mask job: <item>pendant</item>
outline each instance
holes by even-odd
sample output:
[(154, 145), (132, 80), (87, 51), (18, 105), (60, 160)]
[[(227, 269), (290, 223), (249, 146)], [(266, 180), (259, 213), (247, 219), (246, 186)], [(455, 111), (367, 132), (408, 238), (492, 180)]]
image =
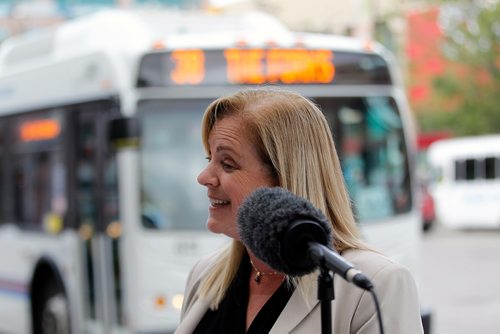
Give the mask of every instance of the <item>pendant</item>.
[(260, 283), (261, 279), (261, 273), (259, 272), (257, 272), (255, 276), (254, 281), (258, 284)]

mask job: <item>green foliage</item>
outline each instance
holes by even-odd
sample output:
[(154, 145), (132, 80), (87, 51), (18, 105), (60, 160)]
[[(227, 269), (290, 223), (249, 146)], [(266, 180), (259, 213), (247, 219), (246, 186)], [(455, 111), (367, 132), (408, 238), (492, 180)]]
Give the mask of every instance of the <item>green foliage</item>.
[(442, 46), (443, 55), (453, 64), (445, 73), (434, 80), (433, 87), (433, 106), (442, 106), (441, 110), (429, 110), (418, 115), (421, 127), (423, 131), (451, 130), (455, 135), (475, 135), (489, 133), (500, 133), (500, 108), (499, 104), (500, 88), (500, 8), (499, 1), (489, 0), (462, 1), (458, 0), (443, 0), (441, 9), (440, 22), (444, 35), (444, 42)]
[(487, 133), (500, 133), (500, 107), (498, 99), (498, 86), (489, 85), (480, 87), (469, 82), (464, 82), (454, 81), (448, 77), (441, 77), (435, 80), (439, 82), (436, 89), (443, 93), (446, 96), (463, 98), (459, 102), (457, 107), (452, 111), (445, 111), (423, 112), (418, 115), (418, 120), (423, 131), (449, 131), (458, 136), (486, 134)]

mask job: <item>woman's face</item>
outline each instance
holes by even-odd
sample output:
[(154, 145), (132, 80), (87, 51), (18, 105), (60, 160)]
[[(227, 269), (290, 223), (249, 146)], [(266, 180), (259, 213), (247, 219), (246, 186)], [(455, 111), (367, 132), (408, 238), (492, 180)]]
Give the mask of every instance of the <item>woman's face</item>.
[(247, 196), (259, 187), (270, 187), (278, 184), (261, 160), (254, 145), (247, 136), (241, 119), (237, 117), (227, 117), (217, 121), (210, 133), (208, 141), (210, 150), (209, 163), (201, 172), (198, 177), (198, 182), (207, 188), (207, 194), (210, 201), (207, 226), (210, 231), (216, 233), (222, 233), (234, 239), (239, 239), (237, 228), (237, 215), (239, 206)]

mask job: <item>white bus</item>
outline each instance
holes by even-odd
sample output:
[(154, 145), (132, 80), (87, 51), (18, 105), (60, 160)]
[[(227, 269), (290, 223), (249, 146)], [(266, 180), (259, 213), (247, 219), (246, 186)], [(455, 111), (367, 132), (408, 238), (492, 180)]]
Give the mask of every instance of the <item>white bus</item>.
[(430, 166), (435, 179), (432, 185), (431, 190), (435, 202), (437, 219), (441, 223), (448, 226), (458, 228), (500, 228), (500, 135), (482, 135), (484, 136), (454, 138), (440, 140), (430, 145), (427, 153)]
[(196, 183), (196, 176), (206, 163), (200, 137), (201, 116), (207, 105), (216, 97), (253, 85), (284, 85), (309, 97), (321, 106), (332, 128), (357, 216), (366, 239), (416, 273), (421, 224), (413, 184), (414, 133), (404, 90), (396, 74), (393, 59), (380, 45), (342, 37), (291, 32), (267, 15), (252, 13), (241, 17), (190, 13), (134, 13), (107, 11), (67, 23), (50, 32), (15, 38), (1, 43), (0, 56), (0, 332), (19, 333), (50, 333), (71, 331), (72, 333), (163, 332), (175, 329), (178, 322), (187, 272), (198, 258), (229, 241), (206, 232), (207, 203), (204, 189)]

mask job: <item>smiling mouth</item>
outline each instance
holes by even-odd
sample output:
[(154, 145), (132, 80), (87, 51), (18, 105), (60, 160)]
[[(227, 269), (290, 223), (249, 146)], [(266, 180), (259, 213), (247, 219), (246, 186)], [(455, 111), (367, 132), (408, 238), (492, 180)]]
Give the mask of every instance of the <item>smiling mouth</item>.
[(226, 205), (227, 205), (231, 202), (230, 201), (214, 199), (210, 199), (210, 204), (214, 207), (220, 207)]

